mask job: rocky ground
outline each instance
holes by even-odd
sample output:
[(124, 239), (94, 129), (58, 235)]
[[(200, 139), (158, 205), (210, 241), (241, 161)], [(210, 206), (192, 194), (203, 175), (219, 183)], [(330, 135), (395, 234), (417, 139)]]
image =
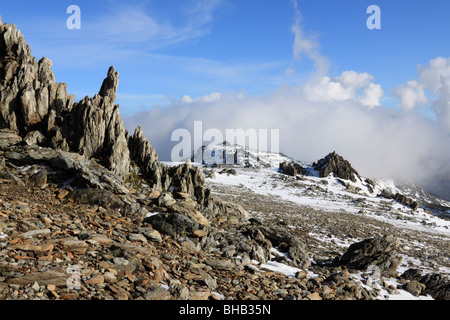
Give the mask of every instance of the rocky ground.
[(214, 183), (211, 179), (208, 183), (216, 197), (230, 199), (240, 204), (255, 217), (268, 224), (282, 224), (291, 227), (292, 231), (302, 238), (317, 261), (328, 259), (333, 256), (340, 254), (352, 243), (368, 238), (387, 234), (397, 236), (402, 244), (401, 254), (403, 258), (405, 267), (416, 267), (428, 272), (440, 270), (444, 273), (448, 273), (450, 269), (450, 249), (448, 237), (432, 231), (421, 231), (402, 228), (367, 215), (350, 213), (343, 209), (339, 211), (328, 211), (301, 205), (280, 198), (276, 196), (257, 194), (248, 188), (229, 186)]
[[(162, 223), (156, 217), (175, 214), (174, 206), (187, 200), (189, 196), (181, 193), (163, 194), (151, 191), (141, 198), (145, 201), (137, 210), (121, 211), (119, 197), (106, 190), (87, 188), (76, 191), (71, 188), (63, 189), (52, 183), (36, 184), (32, 168), (13, 168), (9, 165), (0, 183), (0, 214), (3, 221), (0, 252), (0, 299), (148, 299), (152, 300), (179, 299), (205, 300), (209, 299), (266, 300), (289, 299), (377, 299), (406, 290), (415, 296), (431, 295), (438, 299), (448, 299), (448, 284), (442, 274), (427, 275), (411, 263), (411, 270), (401, 275), (385, 264), (397, 264), (400, 257), (411, 257), (428, 263), (430, 270), (436, 264), (448, 266), (448, 246), (431, 235), (423, 234), (419, 237), (374, 220), (343, 213), (333, 214), (226, 187), (215, 186), (212, 191), (225, 199), (241, 203), (252, 215), (243, 223), (235, 219), (219, 219), (207, 227), (183, 220), (179, 230), (176, 217), (172, 215), (171, 225)], [(377, 240), (369, 245), (362, 257), (355, 257), (344, 263), (339, 263), (350, 244), (369, 238)], [(375, 282), (367, 265), (380, 265), (383, 275)], [(274, 264), (288, 266), (293, 270), (290, 276), (273, 269)], [(396, 277), (396, 286), (387, 280)], [(362, 261), (361, 265), (348, 263)]]

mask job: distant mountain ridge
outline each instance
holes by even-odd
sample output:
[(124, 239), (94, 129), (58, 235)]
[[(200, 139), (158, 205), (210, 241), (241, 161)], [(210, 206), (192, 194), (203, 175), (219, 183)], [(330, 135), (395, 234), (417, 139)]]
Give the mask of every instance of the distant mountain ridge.
[(238, 165), (271, 168), (278, 167), (279, 163), (284, 162), (291, 162), (295, 160), (281, 153), (276, 153), (252, 149), (237, 144), (233, 144), (227, 141), (221, 143), (213, 146), (210, 145), (202, 147), (192, 153), (189, 159), (185, 159), (211, 166), (212, 165)]
[[(428, 192), (422, 187), (412, 182), (377, 179), (372, 179), (361, 176), (351, 163), (334, 151), (314, 163), (310, 163), (299, 161), (281, 153), (275, 153), (257, 150), (224, 141), (225, 142), (212, 146), (204, 146), (193, 152), (190, 158), (191, 161), (198, 160), (204, 165), (213, 166), (239, 166), (257, 168), (277, 169), (281, 172), (292, 176), (301, 175), (318, 177), (323, 178), (332, 175), (336, 178), (350, 181), (364, 187), (368, 193), (376, 193), (377, 196), (382, 196), (402, 202), (409, 205), (414, 208), (420, 205), (438, 215), (448, 218), (450, 217), (450, 202)], [(343, 181), (344, 184), (351, 185), (347, 182)]]

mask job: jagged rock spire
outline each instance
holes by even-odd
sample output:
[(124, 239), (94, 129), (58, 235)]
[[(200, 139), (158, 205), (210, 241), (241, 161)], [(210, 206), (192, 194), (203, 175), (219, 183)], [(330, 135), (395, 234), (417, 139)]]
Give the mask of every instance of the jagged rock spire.
[(48, 115), (52, 109), (62, 110), (70, 107), (74, 96), (68, 96), (66, 90), (66, 83), (55, 83), (55, 77), (51, 69), (52, 63), (49, 59), (43, 58), (37, 62), (35, 57), (31, 56), (31, 51), (22, 34), (14, 24), (0, 24), (0, 76), (0, 93), (0, 128), (8, 128), (19, 132), (24, 135), (30, 131), (35, 130), (48, 131)]
[(100, 90), (99, 95), (103, 97), (108, 97), (114, 102), (116, 98), (116, 94), (118, 86), (119, 80), (119, 73), (115, 71), (114, 67), (112, 66), (111, 66), (108, 71), (107, 77), (105, 78), (103, 82)]
[(3, 77), (0, 80), (0, 128), (7, 128), (16, 131), (25, 136), (31, 132), (38, 132), (45, 138), (40, 141), (46, 146), (79, 153), (87, 158), (96, 157), (102, 160), (102, 164), (120, 177), (126, 177), (129, 171), (129, 162), (128, 137), (119, 113), (119, 108), (114, 104), (119, 81), (119, 74), (111, 66), (98, 94), (92, 98), (87, 97), (78, 103), (73, 104), (73, 95), (67, 95), (67, 87), (65, 83), (56, 83), (51, 60), (47, 58), (43, 58), (37, 62), (23, 36), (15, 25), (0, 25), (0, 73)]
[(316, 163), (313, 164), (314, 169), (320, 172), (319, 173), (320, 177), (325, 177), (332, 173), (335, 175), (333, 176), (343, 179), (350, 180), (356, 183), (356, 177), (360, 178), (359, 173), (353, 168), (349, 162), (339, 155), (334, 151), (332, 153), (328, 154), (325, 158), (321, 159)]
[[(184, 165), (171, 168), (158, 161), (158, 154), (144, 135), (143, 129), (139, 125), (131, 138), (125, 128), (119, 112), (119, 107), (115, 102), (119, 79), (119, 74), (111, 65), (98, 93), (93, 98), (87, 97), (74, 104), (72, 95), (68, 96), (65, 83), (55, 83), (51, 60), (44, 58), (37, 62), (22, 35), (15, 25), (0, 25), (0, 73), (3, 77), (0, 81), (0, 129), (4, 128), (11, 129), (23, 137), (28, 136), (27, 143), (55, 149), (60, 149), (68, 155), (75, 155), (80, 158), (78, 162), (88, 163), (92, 158), (116, 176), (125, 180), (129, 175), (132, 166), (134, 172), (139, 172), (153, 189), (159, 191), (178, 191), (188, 194), (202, 206), (209, 207), (222, 206), (221, 210), (226, 210), (225, 205), (212, 199), (209, 191), (203, 188), (205, 178), (201, 169)], [(115, 191), (122, 190), (110, 183), (110, 188)], [(106, 183), (100, 182), (93, 185), (104, 187)], [(87, 169), (79, 168), (86, 177)], [(99, 174), (107, 180), (110, 179), (103, 174)]]

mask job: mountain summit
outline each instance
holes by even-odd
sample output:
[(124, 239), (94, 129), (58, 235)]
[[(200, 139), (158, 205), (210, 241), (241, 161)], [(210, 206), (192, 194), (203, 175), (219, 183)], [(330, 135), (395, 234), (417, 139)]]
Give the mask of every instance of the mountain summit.
[(342, 179), (351, 180), (352, 182), (356, 182), (356, 178), (361, 178), (358, 172), (353, 168), (349, 162), (339, 155), (334, 151), (315, 163), (314, 162), (313, 166), (315, 170), (319, 171), (320, 177), (325, 177), (332, 173), (334, 174), (334, 176)]
[(224, 142), (214, 145), (203, 146), (193, 152), (190, 158), (192, 162), (196, 161), (203, 164), (211, 166), (212, 165), (222, 165), (226, 164), (231, 165), (243, 165), (249, 167), (264, 168), (272, 168), (277, 167), (280, 162), (290, 162), (294, 160), (281, 153), (270, 152), (262, 150), (258, 150), (236, 144), (233, 144), (228, 141), (222, 141)]

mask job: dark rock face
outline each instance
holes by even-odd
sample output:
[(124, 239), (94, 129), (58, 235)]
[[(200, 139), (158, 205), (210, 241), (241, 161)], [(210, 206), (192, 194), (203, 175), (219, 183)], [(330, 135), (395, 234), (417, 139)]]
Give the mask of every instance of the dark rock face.
[(170, 235), (175, 238), (176, 238), (182, 235), (189, 234), (200, 227), (196, 223), (189, 218), (183, 215), (176, 213), (162, 213), (146, 218), (144, 221), (152, 225), (153, 228), (161, 232), (161, 233)]
[(325, 158), (321, 159), (316, 163), (313, 164), (314, 169), (320, 172), (319, 173), (320, 177), (326, 177), (330, 174), (333, 173), (335, 177), (352, 181), (352, 182), (356, 182), (356, 177), (360, 178), (359, 173), (353, 168), (349, 162), (335, 152), (331, 152), (333, 153), (328, 154)]
[(416, 201), (399, 193), (393, 194), (390, 193), (385, 190), (383, 190), (381, 194), (378, 195), (378, 196), (390, 199), (392, 199), (410, 208), (410, 209), (417, 210), (419, 207), (419, 203)]
[(90, 204), (95, 204), (106, 208), (119, 209), (124, 208), (125, 204), (120, 198), (110, 191), (101, 189), (90, 188), (82, 189), (76, 191), (73, 199), (79, 203)]
[(284, 163), (280, 163), (279, 168), (280, 171), (286, 175), (295, 176), (298, 174), (304, 174), (304, 168), (300, 165), (296, 163), (292, 163), (282, 162)]
[(401, 261), (402, 260), (395, 255), (400, 246), (399, 239), (393, 236), (388, 235), (364, 240), (360, 242), (352, 244), (344, 254), (336, 260), (337, 265), (345, 266), (349, 268), (361, 270), (366, 270), (372, 266), (377, 266), (382, 274), (390, 275), (388, 273), (394, 273)]
[(448, 277), (441, 274), (435, 273), (428, 274), (424, 275), (421, 274), (420, 270), (416, 269), (407, 269), (403, 274), (398, 277), (406, 282), (403, 287), (409, 292), (415, 295), (421, 294), (424, 295), (431, 295), (434, 299), (439, 300), (450, 300), (450, 282)]

